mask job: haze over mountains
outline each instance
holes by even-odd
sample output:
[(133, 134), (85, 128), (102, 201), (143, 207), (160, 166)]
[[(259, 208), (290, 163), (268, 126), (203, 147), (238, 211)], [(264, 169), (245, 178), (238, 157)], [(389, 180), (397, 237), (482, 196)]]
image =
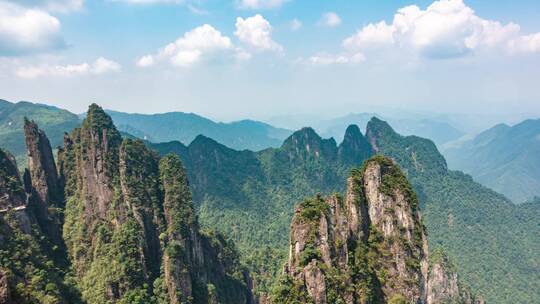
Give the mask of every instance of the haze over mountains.
[[(479, 182), (502, 193), (516, 203), (521, 203), (540, 194), (539, 158), (538, 149), (538, 120), (527, 120), (510, 127), (505, 124), (500, 124), (473, 137), (467, 135), (454, 125), (460, 125), (466, 130), (475, 130), (474, 120), (466, 115), (431, 116), (404, 112), (401, 117), (395, 112), (389, 111), (388, 114), (366, 113), (351, 114), (333, 119), (315, 120), (310, 125), (324, 138), (332, 137), (340, 143), (347, 127), (352, 124), (358, 124), (363, 132), (368, 121), (374, 116), (387, 121), (399, 133), (405, 135), (415, 135), (433, 140), (448, 160), (450, 168), (461, 170), (472, 175)], [(203, 135), (236, 150), (260, 151), (270, 147), (277, 148), (294, 131), (283, 128), (278, 128), (263, 122), (251, 120), (244, 120), (227, 123), (213, 121), (193, 113), (173, 112), (158, 114), (134, 114), (108, 110), (109, 114), (122, 133), (156, 143), (177, 140), (188, 146), (198, 135)], [(27, 102), (13, 103), (0, 99), (0, 142), (15, 155), (20, 166), (25, 166), (22, 121), (21, 117), (27, 117), (36, 121), (49, 136), (54, 148), (62, 143), (64, 130), (69, 130), (80, 124), (82, 115), (77, 115), (52, 106)], [(280, 123), (287, 126), (303, 125), (306, 119), (294, 122), (295, 118), (290, 116), (290, 124)], [(460, 124), (459, 117), (463, 118)]]
[[(391, 124), (396, 131), (404, 135), (416, 135), (433, 140), (438, 146), (461, 138), (465, 133), (445, 121), (437, 121), (433, 119), (420, 116), (414, 117), (397, 117), (389, 115), (380, 115), (376, 113), (359, 113), (357, 114), (351, 114), (333, 119), (316, 122), (313, 126), (325, 137), (334, 137), (337, 141), (341, 140), (345, 130), (349, 125), (354, 124), (361, 126), (365, 126), (372, 117), (377, 117), (386, 121)], [(363, 133), (366, 130), (362, 129)]]
[(460, 170), (472, 175), (479, 182), (505, 195), (515, 202), (520, 203), (530, 200), (535, 196), (540, 196), (540, 119), (527, 120), (512, 126), (505, 124), (500, 124), (479, 134), (471, 140), (462, 142), (448, 148), (444, 152), (450, 167)]

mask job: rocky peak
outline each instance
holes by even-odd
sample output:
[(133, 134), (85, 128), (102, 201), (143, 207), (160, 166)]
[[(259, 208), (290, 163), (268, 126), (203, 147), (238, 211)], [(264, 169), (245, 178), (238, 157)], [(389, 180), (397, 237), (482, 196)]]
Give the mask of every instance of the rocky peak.
[(305, 160), (308, 159), (331, 159), (335, 157), (337, 153), (337, 144), (333, 138), (327, 139), (322, 139), (312, 128), (307, 127), (295, 132), (285, 140), (281, 148), (289, 154), (289, 158), (293, 159), (297, 158)]
[[(214, 239), (203, 237), (199, 230), (193, 208), (187, 177), (178, 157), (167, 156), (161, 159), (140, 140), (122, 139), (106, 113), (96, 105), (92, 105), (81, 128), (74, 131), (70, 137), (66, 137), (64, 147), (60, 154), (61, 173), (65, 178), (67, 200), (64, 234), (77, 282), (86, 303), (124, 303), (136, 298), (141, 303), (154, 303), (152, 299), (159, 299), (158, 303), (205, 303), (207, 299), (213, 297), (221, 303), (246, 303), (248, 292), (242, 280), (231, 276), (239, 268), (237, 264), (224, 263), (225, 256), (234, 250), (216, 248)], [(226, 289), (227, 284), (236, 284), (234, 292)], [(214, 265), (213, 269), (205, 269)]]
[(161, 179), (163, 183), (164, 195), (164, 211), (167, 225), (166, 230), (167, 236), (166, 247), (163, 259), (165, 283), (168, 291), (169, 299), (169, 303), (186, 303), (193, 295), (192, 276), (189, 272), (189, 269), (196, 269), (202, 265), (204, 256), (202, 252), (200, 239), (197, 233), (198, 229), (192, 203), (191, 193), (189, 187), (186, 174), (182, 166), (181, 160), (178, 156), (170, 154), (161, 159), (160, 164)]
[[(429, 290), (428, 284), (429, 260), (426, 232), (418, 208), (418, 200), (411, 186), (397, 165), (387, 158), (375, 156), (364, 163), (363, 169), (354, 169), (348, 181), (348, 190), (345, 199), (336, 194), (325, 199), (320, 196), (306, 200), (298, 206), (292, 221), (289, 259), (285, 268), (284, 276), (272, 299), (274, 303), (299, 302), (312, 302), (316, 304), (335, 303), (439, 303), (428, 300), (439, 295), (435, 292), (428, 298)], [(448, 280), (440, 284), (447, 287)], [(455, 303), (470, 303), (463, 300)]]
[(28, 167), (30, 175), (31, 183), (37, 196), (38, 201), (45, 206), (55, 206), (59, 207), (63, 206), (63, 190), (60, 185), (56, 166), (51, 146), (47, 137), (43, 131), (39, 129), (36, 123), (25, 118), (24, 125), (25, 143), (26, 141), (28, 160)]
[(447, 166), (446, 161), (435, 145), (431, 140), (422, 138), (415, 136), (401, 136), (392, 129), (388, 123), (377, 118), (373, 117), (368, 123), (366, 130), (366, 137), (372, 148), (375, 153), (379, 153), (383, 152), (389, 156), (395, 159), (405, 168), (411, 169), (421, 174), (430, 170), (435, 171), (439, 173), (443, 173), (447, 171)]
[(376, 117), (372, 117), (368, 123), (366, 129), (366, 137), (368, 141), (371, 145), (373, 149), (376, 153), (380, 151), (380, 147), (378, 146), (377, 142), (382, 136), (388, 137), (392, 137), (399, 136), (390, 126), (388, 123)]
[(67, 147), (63, 148), (69, 153), (74, 153), (72, 158), (78, 160), (77, 168), (78, 172), (73, 172), (75, 176), (80, 176), (80, 181), (79, 186), (85, 191), (84, 196), (96, 207), (90, 212), (98, 214), (103, 218), (107, 217), (108, 204), (111, 202), (114, 194), (114, 187), (118, 182), (117, 175), (118, 177), (119, 150), (122, 139), (120, 134), (114, 125), (111, 119), (102, 108), (95, 104), (91, 104), (80, 129), (75, 129), (71, 136), (71, 141), (76, 142), (78, 145), (72, 145), (71, 150)]
[(340, 145), (338, 149), (338, 156), (343, 163), (350, 165), (360, 165), (358, 162), (366, 159), (370, 157), (373, 153), (371, 146), (367, 140), (362, 134), (358, 126), (356, 125), (350, 125), (346, 130), (343, 142)]

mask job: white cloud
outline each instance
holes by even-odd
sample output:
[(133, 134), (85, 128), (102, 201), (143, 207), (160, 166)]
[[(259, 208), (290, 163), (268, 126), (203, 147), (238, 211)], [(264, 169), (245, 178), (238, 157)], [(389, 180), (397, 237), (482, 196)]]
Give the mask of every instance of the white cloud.
[(290, 22), (289, 27), (292, 31), (296, 31), (300, 29), (302, 26), (303, 25), (301, 21), (295, 18)]
[(78, 10), (82, 8), (84, 4), (85, 0), (4, 0), (4, 1), (31, 8), (40, 9), (52, 12), (60, 12), (65, 13), (71, 11)]
[(101, 74), (109, 72), (116, 72), (120, 70), (121, 66), (116, 62), (107, 59), (103, 57), (99, 57), (94, 63), (92, 72), (96, 74)]
[(429, 58), (449, 58), (458, 57), (473, 53), (478, 53), (486, 51), (521, 52), (540, 52), (540, 34), (521, 35), (519, 25), (513, 23), (503, 24), (497, 21), (483, 19), (475, 14), (474, 10), (466, 5), (462, 0), (442, 0), (434, 2), (424, 10), (414, 5), (409, 6), (399, 9), (395, 15), (391, 24), (387, 24), (383, 21), (375, 24), (369, 24), (358, 30), (357, 33), (343, 41), (343, 46), (350, 51), (364, 51), (369, 48), (385, 46), (412, 51)]
[(4, 2), (0, 2), (0, 56), (5, 55), (9, 56), (43, 52), (58, 49), (65, 47), (65, 43), (60, 34), (61, 25), (58, 19), (41, 10), (24, 8), (24, 7)]
[(151, 55), (145, 55), (136, 61), (136, 65), (140, 67), (148, 67), (154, 64), (154, 57)]
[(540, 52), (540, 33), (535, 33), (537, 34), (533, 34), (521, 36), (509, 42), (509, 48), (512, 53), (518, 52), (531, 53), (536, 52)]
[(147, 67), (153, 65), (159, 61), (168, 60), (174, 65), (180, 67), (188, 67), (214, 55), (219, 53), (239, 51), (235, 49), (231, 40), (213, 27), (207, 24), (205, 24), (186, 33), (174, 42), (169, 44), (159, 51), (154, 55), (146, 55), (137, 60), (137, 65), (141, 67)]
[(237, 0), (237, 6), (242, 9), (269, 9), (281, 7), (284, 3), (290, 1), (288, 0)]
[(354, 35), (344, 40), (343, 44), (345, 48), (352, 49), (356, 48), (361, 49), (369, 48), (384, 45), (390, 45), (394, 43), (393, 32), (394, 34), (394, 27), (386, 24), (386, 22), (382, 21), (376, 24), (369, 24), (360, 30)]
[(357, 64), (362, 62), (365, 60), (365, 56), (361, 53), (348, 54), (346, 53), (335, 55), (324, 53), (320, 53), (310, 57), (307, 62), (313, 65), (323, 65), (346, 64)]
[(272, 30), (272, 26), (265, 18), (258, 14), (257, 15), (244, 19), (240, 17), (237, 18), (236, 23), (236, 30), (234, 34), (237, 36), (240, 41), (252, 49), (264, 51), (264, 50), (277, 51), (279, 52), (283, 50), (282, 46), (274, 41), (271, 36)]
[(334, 12), (327, 12), (323, 14), (319, 22), (320, 25), (328, 27), (335, 27), (341, 24), (343, 22), (342, 21), (339, 15), (338, 15)]
[(92, 74), (97, 75), (119, 71), (121, 68), (119, 64), (115, 62), (102, 57), (100, 57), (91, 64), (87, 63), (83, 63), (74, 65), (47, 65), (23, 67), (18, 68), (15, 72), (16, 75), (21, 78), (31, 79), (50, 76), (57, 77), (66, 77), (86, 75)]

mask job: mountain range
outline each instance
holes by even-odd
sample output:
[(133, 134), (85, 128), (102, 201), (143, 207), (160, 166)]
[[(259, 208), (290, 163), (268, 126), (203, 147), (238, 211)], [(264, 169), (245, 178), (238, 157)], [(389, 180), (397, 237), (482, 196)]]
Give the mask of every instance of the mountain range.
[(540, 196), (540, 119), (534, 120), (530, 119), (512, 126), (501, 124), (495, 126), (479, 134), (471, 140), (460, 142), (444, 150), (444, 154), (450, 167), (460, 170), (472, 175), (477, 181), (505, 195), (517, 204), (530, 200), (535, 196)]
[(347, 127), (352, 124), (356, 124), (362, 127), (362, 131), (366, 131), (363, 128), (373, 116), (386, 121), (399, 133), (405, 135), (414, 135), (430, 139), (439, 146), (458, 139), (465, 135), (465, 133), (444, 120), (436, 120), (420, 116), (410, 117), (400, 117), (388, 115), (380, 115), (376, 113), (356, 113), (328, 120), (324, 120), (313, 124), (314, 128), (320, 132), (323, 137), (333, 137), (337, 139), (341, 139)]
[(188, 144), (195, 139), (196, 136), (201, 134), (212, 138), (229, 147), (240, 150), (247, 149), (255, 151), (261, 150), (270, 147), (278, 147), (292, 132), (288, 130), (274, 127), (270, 125), (257, 121), (249, 120), (244, 120), (228, 123), (215, 122), (211, 120), (192, 113), (174, 112), (159, 114), (131, 114), (113, 111), (107, 111), (120, 130), (141, 138), (154, 142), (165, 142), (174, 140), (178, 140), (183, 143)]
[[(298, 208), (292, 224), (290, 242), (297, 248), (290, 253), (285, 280), (276, 281), (272, 296), (257, 292), (251, 273), (240, 261), (234, 243), (219, 233), (201, 229), (193, 206), (189, 181), (180, 158), (172, 152), (162, 157), (146, 147), (143, 141), (122, 137), (109, 116), (98, 106), (93, 103), (80, 127), (67, 134), (55, 160), (48, 136), (34, 121), (24, 119), (24, 132), (29, 164), (21, 179), (15, 160), (10, 153), (0, 149), (0, 302), (4, 304), (21, 303), (129, 303), (133, 304), (222, 303), (248, 304), (259, 303), (405, 303), (414, 302), (432, 304), (450, 301), (457, 304), (485, 303), (458, 280), (457, 275), (444, 254), (429, 255), (425, 229), (420, 214), (417, 196), (399, 167), (390, 159), (379, 156), (368, 159), (362, 168), (351, 172), (346, 202), (337, 195), (323, 203), (319, 196), (313, 200), (307, 199)], [(314, 131), (305, 129), (307, 136), (292, 136), (289, 148), (306, 145), (308, 151), (288, 150), (290, 158), (303, 162), (331, 152), (336, 143), (331, 140), (312, 147)], [(353, 141), (342, 145), (339, 150), (340, 158), (350, 152), (369, 152), (366, 142), (358, 141), (359, 128), (351, 127), (346, 138)], [(345, 215), (340, 212), (342, 203), (348, 207)], [(347, 244), (351, 246), (351, 257), (347, 253)], [(303, 270), (299, 276), (293, 266)], [(337, 260), (336, 269), (330, 264)], [(337, 238), (330, 242), (329, 236)]]
[[(343, 141), (338, 145), (334, 139), (323, 139), (311, 128), (304, 128), (292, 134), (278, 148), (269, 148), (256, 152), (248, 150), (234, 150), (206, 136), (199, 135), (188, 145), (175, 141), (164, 143), (145, 142), (147, 146), (159, 152), (164, 159), (169, 153), (178, 154), (186, 171), (201, 227), (221, 230), (234, 241), (239, 251), (238, 257), (233, 264), (242, 263), (250, 270), (254, 293), (262, 298), (270, 294), (286, 260), (289, 241), (289, 226), (294, 215), (295, 206), (305, 197), (315, 197), (319, 194), (346, 193), (346, 181), (352, 169), (358, 167), (373, 155), (380, 154), (391, 158), (403, 171), (417, 194), (420, 208), (424, 215), (424, 221), (430, 246), (444, 248), (464, 282), (480, 293), (491, 303), (506, 303), (510, 302), (531, 303), (539, 296), (534, 286), (540, 282), (537, 254), (540, 250), (538, 242), (538, 203), (532, 202), (517, 207), (503, 196), (477, 183), (469, 176), (458, 171), (449, 170), (446, 161), (432, 141), (416, 136), (401, 136), (391, 128), (389, 124), (377, 118), (370, 118), (363, 134), (357, 125), (347, 127)], [(107, 122), (105, 130), (110, 131), (116, 141), (126, 141), (125, 148), (134, 148), (132, 156), (140, 154), (144, 158), (135, 161), (155, 166), (157, 161), (150, 161), (152, 153), (135, 143), (120, 139), (106, 115), (100, 115), (99, 123)], [(96, 170), (112, 157), (114, 169), (117, 165), (115, 147), (112, 154), (94, 151), (95, 168), (77, 164), (81, 170)], [(162, 171), (140, 169), (137, 174), (151, 174), (150, 179), (133, 185), (140, 192), (140, 186), (158, 179)], [(70, 138), (83, 153), (98, 144), (86, 146), (74, 130)], [(66, 244), (72, 260), (87, 249), (78, 251)], [(110, 186), (115, 196), (122, 192), (115, 182)], [(82, 276), (89, 276), (87, 283), (99, 274), (83, 272)], [(77, 179), (70, 185), (68, 189), (79, 189)], [(119, 171), (109, 177), (114, 180), (122, 175)], [(80, 232), (74, 232), (78, 243), (82, 240)], [(89, 156), (76, 154), (75, 159), (85, 159)], [(150, 265), (155, 268), (161, 263), (154, 261)], [(24, 128), (24, 120), (20, 117), (20, 125)], [(142, 191), (151, 195), (152, 189)], [(3, 103), (4, 108), (14, 104)], [(60, 171), (59, 179), (66, 175)], [(236, 266), (231, 271), (238, 273)], [(68, 202), (72, 194), (67, 193)]]
[[(443, 247), (454, 261), (465, 282), (485, 296), (488, 302), (503, 303), (514, 301), (528, 303), (536, 296), (532, 286), (540, 280), (537, 253), (540, 249), (537, 241), (538, 221), (529, 217), (524, 221), (524, 211), (503, 196), (477, 183), (469, 176), (458, 171), (449, 170), (445, 160), (432, 141), (414, 136), (400, 136), (385, 122), (373, 117), (366, 127), (366, 137), (353, 125), (348, 128), (340, 146), (332, 139), (322, 139), (312, 128), (305, 128), (294, 133), (278, 148), (271, 148), (259, 152), (236, 151), (200, 135), (188, 146), (175, 142), (150, 145), (163, 154), (176, 153), (184, 160), (191, 183), (202, 224), (217, 228), (234, 239), (254, 274), (257, 292), (267, 292), (272, 288), (268, 284), (279, 272), (281, 263), (285, 261), (287, 242), (287, 230), (297, 198), (314, 196), (320, 193), (345, 193), (344, 183), (351, 169), (358, 166), (371, 155), (378, 153), (391, 157), (403, 169), (418, 195), (421, 208), (424, 214), (430, 244)], [(535, 214), (540, 205), (528, 205), (527, 211)]]

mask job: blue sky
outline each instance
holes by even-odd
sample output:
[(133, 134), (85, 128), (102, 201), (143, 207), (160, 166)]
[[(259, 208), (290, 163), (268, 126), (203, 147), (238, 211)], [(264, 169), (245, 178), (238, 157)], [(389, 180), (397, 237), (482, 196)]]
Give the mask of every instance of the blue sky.
[(390, 108), (446, 113), (519, 114), (525, 116), (540, 116), (540, 92), (537, 88), (540, 77), (540, 3), (536, 1), (466, 1), (456, 0), (424, 1), (220, 0), (179, 1), (173, 0), (0, 0), (0, 34), (0, 98), (11, 100), (28, 100), (52, 104), (77, 112), (84, 111), (90, 102), (97, 102), (108, 108), (124, 111), (148, 113), (170, 111), (195, 112), (218, 119), (228, 120), (248, 117), (263, 119), (290, 114), (332, 116)]

